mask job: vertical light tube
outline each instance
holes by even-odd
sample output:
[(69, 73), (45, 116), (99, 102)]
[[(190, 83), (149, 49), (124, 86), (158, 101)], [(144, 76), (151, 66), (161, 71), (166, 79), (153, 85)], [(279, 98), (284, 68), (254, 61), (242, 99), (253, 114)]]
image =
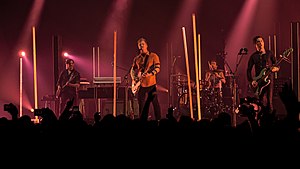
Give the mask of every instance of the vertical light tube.
[(114, 84), (113, 88), (114, 86), (114, 90), (113, 105), (113, 114), (116, 118), (116, 95), (117, 97), (116, 92), (116, 49), (117, 45), (116, 47), (117, 43), (116, 45), (117, 36), (117, 32), (115, 30), (114, 35), (114, 56), (113, 54), (114, 58), (114, 60), (113, 64), (114, 62), (113, 73)]
[(277, 57), (277, 43), (276, 45), (277, 41), (276, 36), (276, 35), (273, 36), (274, 48), (275, 49), (273, 49), (275, 57)]
[(97, 47), (97, 58), (98, 56), (97, 63), (97, 77), (100, 77), (100, 47)]
[[(277, 46), (276, 42), (277, 44), (276, 39), (276, 35), (274, 35), (273, 38), (274, 47), (273, 51), (274, 51), (275, 60), (277, 60)], [(278, 72), (275, 72), (275, 79), (279, 78), (278, 77)]]
[[(198, 35), (198, 63), (199, 71), (198, 69), (199, 73), (198, 71), (199, 78), (199, 82), (202, 84), (199, 84), (199, 90), (200, 90), (200, 85), (202, 85), (203, 85), (201, 75), (202, 72), (201, 71), (202, 64), (201, 59), (201, 37), (199, 33)], [(199, 96), (197, 92), (197, 98), (199, 98), (199, 102), (198, 105), (199, 103), (198, 107), (200, 107), (200, 109), (198, 111), (198, 117), (199, 117), (201, 118), (197, 120), (201, 120), (202, 115), (201, 110), (201, 100), (200, 91), (199, 92)], [(202, 88), (204, 86), (201, 87)]]
[(93, 68), (93, 81), (95, 77), (95, 47), (93, 47), (92, 50), (92, 60), (93, 64), (92, 62), (93, 66), (92, 64)]
[(268, 36), (268, 49), (271, 50), (271, 36)]
[(198, 120), (201, 120), (200, 103), (200, 97), (199, 80), (199, 73), (198, 64), (197, 45), (197, 40), (196, 27), (196, 23), (195, 14), (192, 15), (193, 31), (194, 47), (194, 56), (195, 62), (196, 84), (197, 100), (197, 108), (198, 116)]
[(202, 57), (201, 54), (201, 38), (199, 33), (198, 36), (198, 51), (199, 49), (198, 55), (198, 59), (199, 65), (198, 63), (199, 67), (199, 81), (201, 82), (202, 79), (201, 74), (202, 73), (201, 70), (201, 64), (202, 66), (201, 57)]
[[(100, 48), (98, 45), (97, 50), (97, 77), (100, 77)], [(98, 112), (102, 111), (101, 110), (101, 100), (99, 97), (97, 100)], [(98, 93), (97, 94), (98, 96)]]
[[(36, 40), (35, 27), (32, 27), (33, 49), (33, 64), (34, 68), (33, 66), (34, 82), (34, 109), (38, 109), (38, 100), (37, 85), (37, 74), (36, 63), (37, 65), (36, 60)], [(35, 116), (35, 122), (38, 123), (39, 123), (39, 121), (38, 116)]]
[(22, 56), (20, 56), (20, 104), (19, 113), (20, 117), (23, 115), (22, 106), (23, 108), (22, 103), (22, 82), (23, 84), (22, 79)]
[(193, 120), (194, 119), (193, 114), (193, 109), (192, 96), (191, 87), (190, 80), (190, 76), (189, 63), (188, 56), (187, 43), (186, 38), (185, 27), (182, 27), (182, 31), (183, 37), (184, 46), (185, 56), (186, 68), (188, 79), (188, 84), (189, 100), (190, 112), (190, 116)]

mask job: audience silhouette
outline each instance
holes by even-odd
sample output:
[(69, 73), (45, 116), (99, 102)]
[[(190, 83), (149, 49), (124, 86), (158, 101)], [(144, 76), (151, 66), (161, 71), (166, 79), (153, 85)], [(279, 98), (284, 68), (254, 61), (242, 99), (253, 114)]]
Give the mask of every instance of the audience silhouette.
[(167, 145), (171, 144), (184, 146), (201, 145), (205, 144), (223, 147), (225, 144), (238, 146), (237, 145), (249, 146), (254, 145), (260, 147), (270, 142), (274, 143), (288, 145), (290, 146), (300, 142), (299, 132), (300, 127), (299, 119), (300, 105), (294, 92), (289, 84), (285, 84), (280, 96), (288, 113), (284, 119), (277, 118), (276, 113), (269, 114), (267, 109), (263, 108), (259, 111), (262, 115), (260, 119), (255, 118), (253, 111), (253, 107), (245, 107), (239, 111), (247, 111), (248, 116), (246, 120), (235, 127), (231, 126), (231, 115), (226, 112), (222, 112), (214, 119), (203, 119), (199, 121), (194, 120), (187, 116), (181, 116), (178, 121), (173, 115), (173, 108), (169, 107), (166, 117), (160, 120), (152, 120), (146, 121), (138, 119), (132, 119), (123, 114), (114, 117), (113, 114), (108, 114), (102, 117), (100, 112), (94, 113), (94, 122), (91, 124), (87, 123), (83, 117), (81, 112), (72, 110), (73, 104), (73, 99), (68, 102), (62, 114), (57, 118), (54, 112), (48, 108), (42, 108), (42, 113), (39, 117), (41, 122), (37, 124), (33, 123), (28, 115), (24, 115), (18, 118), (18, 109), (13, 103), (9, 104), (10, 109), (6, 110), (11, 116), (11, 120), (4, 117), (0, 118), (0, 135), (4, 138), (22, 140), (26, 137), (26, 142), (41, 146), (47, 146), (43, 143), (51, 141), (51, 144), (57, 144), (61, 147), (76, 143), (76, 146), (83, 146), (92, 147), (99, 143), (103, 145), (129, 145), (135, 147), (144, 147), (150, 144), (159, 145)]

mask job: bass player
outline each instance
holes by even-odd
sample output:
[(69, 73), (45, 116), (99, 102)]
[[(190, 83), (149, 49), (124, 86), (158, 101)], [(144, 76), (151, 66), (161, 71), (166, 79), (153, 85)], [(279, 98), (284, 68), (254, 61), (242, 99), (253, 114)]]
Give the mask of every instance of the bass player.
[[(250, 87), (255, 90), (260, 91), (256, 89), (262, 89), (261, 92), (255, 92), (255, 95), (264, 106), (266, 106), (269, 111), (269, 113), (273, 113), (273, 98), (274, 76), (274, 72), (280, 71), (278, 66), (273, 66), (276, 64), (276, 60), (274, 55), (272, 51), (268, 50), (265, 49), (264, 41), (263, 37), (259, 35), (253, 38), (253, 42), (255, 46), (256, 51), (251, 55), (248, 61), (247, 74), (247, 78), (250, 84)], [(259, 75), (264, 73), (263, 70), (268, 70), (271, 72), (268, 77), (269, 81), (269, 83), (258, 83), (259, 80), (265, 80), (263, 79), (258, 79)], [(252, 69), (254, 65), (255, 71), (255, 77), (252, 76)], [(260, 85), (265, 85), (263, 86)]]

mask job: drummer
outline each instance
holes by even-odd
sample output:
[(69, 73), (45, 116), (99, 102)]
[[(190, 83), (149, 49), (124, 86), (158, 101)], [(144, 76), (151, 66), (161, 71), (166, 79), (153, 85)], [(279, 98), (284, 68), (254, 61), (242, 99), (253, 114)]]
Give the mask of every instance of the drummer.
[(210, 69), (206, 71), (205, 77), (205, 81), (207, 85), (206, 89), (219, 89), (220, 92), (222, 88), (222, 84), (225, 84), (226, 82), (223, 70), (219, 69), (218, 68), (217, 62), (214, 60), (210, 60), (212, 61), (208, 62), (209, 68)]

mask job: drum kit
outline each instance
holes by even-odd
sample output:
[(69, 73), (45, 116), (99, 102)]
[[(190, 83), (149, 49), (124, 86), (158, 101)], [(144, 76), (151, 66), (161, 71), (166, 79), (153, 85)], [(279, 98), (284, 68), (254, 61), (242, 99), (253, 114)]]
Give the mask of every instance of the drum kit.
[[(203, 81), (205, 80), (200, 80), (199, 84), (200, 92), (201, 113), (204, 118), (212, 119), (214, 118), (220, 113), (225, 111), (226, 112), (230, 111), (231, 107), (224, 104), (222, 96), (222, 90), (218, 88), (209, 88), (208, 86), (208, 82)], [(176, 97), (174, 97), (173, 101), (175, 106), (174, 107), (174, 114), (176, 117), (180, 117), (182, 115), (188, 115), (190, 111), (189, 110), (189, 103), (188, 84), (187, 75), (183, 74), (174, 74), (172, 75), (171, 76), (171, 80), (174, 89), (173, 92)], [(195, 82), (191, 82), (192, 98), (193, 106), (193, 110), (196, 114), (197, 110), (197, 95)]]

